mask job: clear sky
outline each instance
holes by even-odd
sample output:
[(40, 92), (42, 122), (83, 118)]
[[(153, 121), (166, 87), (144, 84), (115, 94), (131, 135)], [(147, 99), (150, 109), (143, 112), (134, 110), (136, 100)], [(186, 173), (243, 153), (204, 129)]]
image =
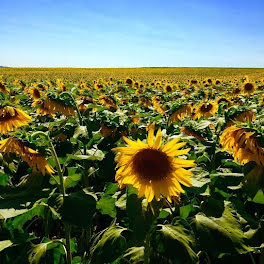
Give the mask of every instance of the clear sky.
[(129, 0), (101, 0), (97, 1), (71, 0), (0, 0), (0, 65), (8, 66), (45, 67), (140, 67), (147, 66), (190, 67), (194, 66), (215, 67), (264, 67), (264, 0), (258, 0), (173, 0)]

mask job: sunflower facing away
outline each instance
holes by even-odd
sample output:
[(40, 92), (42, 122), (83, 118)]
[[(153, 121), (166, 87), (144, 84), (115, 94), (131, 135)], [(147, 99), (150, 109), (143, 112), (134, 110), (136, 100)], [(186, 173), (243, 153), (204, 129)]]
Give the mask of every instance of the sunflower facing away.
[(234, 126), (232, 126), (225, 129), (220, 139), (220, 144), (223, 146), (222, 151), (226, 151), (230, 153), (234, 157), (235, 161), (241, 164), (244, 164), (251, 161), (255, 161), (258, 165), (264, 166), (264, 150), (259, 144), (257, 140), (254, 136), (255, 132), (249, 131), (245, 128)]
[(20, 156), (23, 161), (27, 162), (30, 167), (31, 167), (33, 172), (35, 173), (39, 170), (44, 176), (46, 173), (51, 174), (54, 172), (52, 168), (47, 161), (41, 154), (34, 150), (28, 147), (21, 141), (16, 138), (12, 137), (10, 137), (0, 141), (0, 152), (7, 154), (12, 153), (14, 153)]
[(5, 106), (0, 108), (0, 133), (3, 134), (7, 134), (7, 132), (11, 131), (15, 128), (26, 125), (32, 120), (31, 117), (21, 110), (14, 107), (9, 106)]
[(119, 147), (112, 149), (117, 152), (115, 160), (117, 161), (117, 170), (115, 178), (121, 188), (127, 185), (131, 185), (139, 191), (138, 196), (141, 197), (145, 194), (147, 201), (151, 202), (155, 196), (156, 200), (160, 200), (161, 196), (165, 197), (169, 202), (176, 197), (179, 198), (179, 194), (184, 192), (180, 184), (190, 187), (193, 184), (190, 177), (194, 174), (185, 168), (197, 166), (196, 165), (193, 160), (187, 160), (176, 156), (186, 155), (190, 150), (189, 148), (180, 150), (187, 142), (179, 142), (181, 138), (176, 138), (170, 141), (166, 144), (162, 146), (162, 138), (161, 129), (159, 129), (155, 137), (154, 134), (155, 125), (153, 123), (148, 131), (148, 135), (146, 143), (142, 142), (141, 140), (133, 141), (123, 136), (124, 141), (130, 146), (124, 147)]

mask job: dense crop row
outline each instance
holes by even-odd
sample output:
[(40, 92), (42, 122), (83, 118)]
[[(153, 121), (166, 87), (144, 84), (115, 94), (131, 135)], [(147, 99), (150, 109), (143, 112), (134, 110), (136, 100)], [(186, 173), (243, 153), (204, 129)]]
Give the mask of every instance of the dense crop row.
[(264, 104), (262, 70), (247, 70), (248, 76), (240, 69), (234, 77), (234, 69), (227, 69), (225, 73), (216, 74), (216, 69), (197, 70), (186, 69), (185, 73), (180, 69), (132, 69), (93, 70), (41, 69), (37, 70), (21, 69), (3, 69), (0, 81), (0, 245), (0, 263), (197, 263), (264, 263), (263, 243), (264, 239), (263, 221), (264, 203), (264, 131), (263, 126)]

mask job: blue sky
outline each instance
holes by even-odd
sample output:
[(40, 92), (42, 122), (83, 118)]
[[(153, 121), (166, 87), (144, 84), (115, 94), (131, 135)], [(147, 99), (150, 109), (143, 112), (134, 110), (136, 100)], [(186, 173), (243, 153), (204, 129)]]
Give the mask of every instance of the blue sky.
[(153, 66), (184, 67), (200, 66), (207, 67), (264, 67), (264, 21), (263, 16), (264, 0), (253, 0), (249, 1), (241, 0), (192, 0), (178, 1), (159, 0), (109, 1), (105, 0), (95, 1), (74, 0), (76, 1), (60, 0), (0, 0), (0, 65), (20, 67), (133, 67)]

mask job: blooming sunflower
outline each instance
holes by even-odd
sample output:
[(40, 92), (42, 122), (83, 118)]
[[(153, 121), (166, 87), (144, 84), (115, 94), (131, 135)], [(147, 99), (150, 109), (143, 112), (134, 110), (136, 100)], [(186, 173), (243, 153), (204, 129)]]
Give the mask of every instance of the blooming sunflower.
[(170, 84), (166, 84), (164, 87), (164, 91), (165, 93), (169, 93), (173, 91), (172, 85)]
[(19, 109), (9, 106), (5, 106), (0, 108), (0, 133), (3, 134), (7, 134), (7, 132), (11, 131), (15, 128), (26, 125), (32, 120), (30, 116), (28, 115), (23, 111)]
[(191, 177), (194, 173), (184, 168), (193, 167), (195, 166), (194, 161), (176, 157), (187, 154), (190, 150), (189, 148), (180, 150), (187, 142), (179, 142), (181, 138), (176, 138), (170, 141), (166, 144), (162, 146), (162, 138), (161, 129), (159, 129), (155, 137), (154, 134), (155, 125), (153, 123), (149, 129), (146, 143), (142, 142), (141, 140), (133, 141), (123, 136), (124, 141), (130, 146), (126, 147), (119, 147), (112, 149), (117, 152), (115, 160), (117, 161), (117, 170), (115, 178), (121, 188), (122, 187), (128, 185), (132, 185), (139, 191), (138, 196), (141, 197), (145, 195), (148, 202), (151, 202), (155, 195), (155, 199), (159, 201), (161, 196), (166, 197), (170, 203), (173, 197), (178, 197), (180, 193), (184, 192), (180, 184), (190, 187), (192, 184)]
[(28, 147), (21, 141), (16, 138), (12, 137), (10, 137), (0, 141), (0, 152), (7, 154), (12, 153), (16, 153), (14, 154), (20, 155), (22, 160), (28, 163), (28, 164), (32, 169), (34, 173), (38, 171), (40, 171), (44, 176), (46, 173), (50, 174), (54, 172), (52, 168), (47, 161), (41, 154), (34, 150)]
[(207, 102), (200, 104), (196, 109), (196, 114), (195, 118), (200, 118), (201, 116), (205, 117), (209, 117), (213, 115), (214, 115), (214, 114), (218, 109), (218, 105), (216, 103), (212, 102)]
[(256, 84), (251, 82), (245, 82), (242, 87), (243, 93), (249, 95), (254, 93), (256, 89)]
[(221, 97), (216, 100), (218, 105), (223, 104), (223, 109), (226, 109), (232, 105), (232, 103), (229, 99), (224, 97)]
[(226, 128), (220, 138), (220, 144), (223, 146), (222, 151), (226, 151), (230, 153), (234, 157), (235, 161), (241, 164), (244, 164), (248, 162), (253, 161), (262, 166), (264, 165), (264, 150), (259, 144), (257, 140), (254, 136), (255, 132), (249, 131), (245, 128), (234, 126)]

